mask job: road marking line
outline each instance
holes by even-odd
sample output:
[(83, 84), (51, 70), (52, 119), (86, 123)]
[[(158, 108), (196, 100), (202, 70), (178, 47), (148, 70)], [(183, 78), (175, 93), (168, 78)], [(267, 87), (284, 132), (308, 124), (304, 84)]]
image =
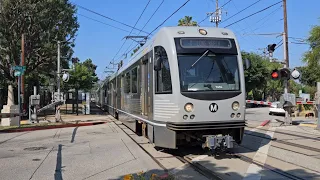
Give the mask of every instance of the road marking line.
[(207, 155), (199, 155), (201, 156), (197, 156), (197, 157), (192, 159), (192, 163), (193, 162), (199, 161), (209, 156)]
[[(265, 164), (266, 160), (267, 160), (268, 152), (271, 142), (270, 138), (271, 139), (273, 138), (276, 127), (270, 127), (265, 135), (266, 138), (269, 138), (267, 139), (263, 139), (260, 144), (260, 146), (253, 159), (253, 161), (258, 162), (262, 164)], [(261, 179), (261, 175), (260, 173), (262, 169), (262, 168), (252, 163), (253, 164), (250, 164), (248, 168), (244, 178), (243, 179), (247, 180), (256, 179), (254, 180), (259, 180)], [(259, 129), (254, 129), (255, 131)]]

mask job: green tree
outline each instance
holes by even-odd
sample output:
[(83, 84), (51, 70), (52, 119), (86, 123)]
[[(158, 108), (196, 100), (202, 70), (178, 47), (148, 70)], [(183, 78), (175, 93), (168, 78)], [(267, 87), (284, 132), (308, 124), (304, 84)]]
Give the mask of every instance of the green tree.
[(196, 21), (192, 21), (192, 17), (190, 16), (185, 16), (185, 17), (180, 19), (178, 22), (178, 26), (198, 26), (198, 23)]
[(10, 83), (16, 82), (12, 71), (10, 71), (10, 66), (15, 65), (19, 65), (20, 59), (21, 39), (21, 35), (25, 34), (25, 49), (26, 81), (36, 78), (40, 75), (53, 75), (54, 71), (53, 67), (56, 67), (57, 51), (57, 41), (64, 41), (61, 45), (61, 56), (66, 58), (62, 58), (62, 66), (67, 68), (67, 60), (71, 58), (73, 50), (76, 33), (79, 27), (76, 16), (75, 17), (76, 7), (67, 0), (0, 0), (0, 68), (0, 72), (2, 72), (5, 79)]
[(90, 58), (86, 60), (83, 62), (83, 65), (87, 67), (89, 71), (93, 72), (92, 73), (92, 76), (97, 76), (97, 74), (95, 73), (97, 66), (93, 64), (92, 60)]
[(304, 85), (313, 86), (315, 85), (315, 82), (319, 82), (320, 80), (320, 73), (319, 69), (320, 67), (319, 63), (320, 57), (320, 26), (317, 25), (312, 28), (309, 34), (307, 41), (310, 46), (310, 50), (305, 53), (303, 58), (303, 62), (307, 63), (307, 66), (297, 68), (301, 72), (301, 76), (300, 80)]
[(247, 59), (251, 61), (251, 66), (249, 69), (245, 70), (245, 84), (247, 93), (251, 92), (252, 90), (253, 97), (250, 97), (257, 100), (261, 99), (264, 91), (265, 86), (266, 88), (267, 81), (269, 74), (267, 66), (267, 61), (260, 56), (254, 53), (242, 52), (242, 57), (243, 59)]
[(97, 66), (93, 64), (91, 59), (88, 59), (81, 63), (76, 63), (73, 71), (70, 72), (70, 76), (69, 83), (70, 87), (75, 89), (78, 90), (83, 89), (81, 90), (89, 91), (93, 88), (95, 83), (99, 80), (95, 72)]

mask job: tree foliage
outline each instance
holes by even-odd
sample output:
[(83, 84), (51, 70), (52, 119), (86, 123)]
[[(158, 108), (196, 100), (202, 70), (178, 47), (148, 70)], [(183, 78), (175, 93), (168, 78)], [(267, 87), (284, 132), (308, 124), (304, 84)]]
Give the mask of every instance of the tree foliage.
[(198, 23), (196, 21), (192, 21), (192, 17), (190, 16), (185, 16), (185, 17), (180, 19), (178, 22), (178, 26), (198, 26)]
[[(245, 71), (245, 79), (246, 91), (248, 94), (247, 98), (257, 100), (271, 100), (269, 101), (279, 100), (280, 96), (284, 91), (284, 85), (282, 80), (272, 80), (271, 75), (272, 70), (281, 68), (281, 64), (269, 62), (269, 60), (262, 57), (254, 53), (242, 52), (242, 58), (247, 59), (251, 61), (251, 67)], [(290, 80), (290, 92), (294, 93), (298, 95), (299, 90), (302, 89), (302, 85), (299, 84), (294, 81)]]
[(11, 70), (10, 72), (10, 67), (14, 65), (19, 65), (20, 61), (21, 37), (23, 33), (25, 36), (25, 52), (26, 78), (31, 79), (36, 77), (40, 74), (44, 76), (54, 73), (57, 59), (57, 41), (66, 41), (61, 44), (61, 56), (66, 58), (61, 59), (63, 67), (67, 67), (67, 60), (71, 58), (73, 50), (76, 33), (79, 27), (75, 14), (77, 9), (67, 0), (0, 0), (1, 5), (0, 10), (0, 70), (6, 80), (12, 83), (15, 79)]
[(299, 67), (298, 69), (301, 73), (301, 82), (306, 85), (311, 86), (315, 86), (315, 82), (320, 82), (320, 73), (319, 69), (320, 67), (319, 63), (320, 57), (320, 26), (314, 26), (311, 30), (309, 36), (307, 40), (310, 46), (310, 50), (305, 53), (303, 59), (303, 61), (307, 63), (307, 65), (303, 67)]
[(88, 59), (83, 62), (76, 63), (73, 71), (70, 72), (70, 78), (68, 83), (70, 88), (73, 88), (78, 90), (81, 89), (87, 91), (91, 90), (94, 86), (95, 83), (99, 80), (95, 72), (97, 66), (93, 64), (91, 59)]

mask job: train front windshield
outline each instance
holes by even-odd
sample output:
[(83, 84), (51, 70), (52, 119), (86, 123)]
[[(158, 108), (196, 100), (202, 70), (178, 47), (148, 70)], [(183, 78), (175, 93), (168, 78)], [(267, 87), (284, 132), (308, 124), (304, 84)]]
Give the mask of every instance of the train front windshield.
[(208, 91), (240, 91), (240, 79), (239, 74), (238, 59), (236, 55), (220, 54), (213, 54), (208, 51), (203, 54), (190, 54), (178, 55), (178, 59), (180, 79), (181, 92)]

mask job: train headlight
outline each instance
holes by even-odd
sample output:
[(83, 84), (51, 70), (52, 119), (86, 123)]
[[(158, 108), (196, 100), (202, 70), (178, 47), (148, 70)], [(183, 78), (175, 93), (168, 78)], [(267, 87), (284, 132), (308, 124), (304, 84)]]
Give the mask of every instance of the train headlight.
[(191, 103), (187, 103), (184, 107), (185, 111), (188, 112), (192, 112), (193, 110), (193, 104)]
[(232, 108), (235, 112), (236, 111), (239, 109), (239, 102), (236, 101), (232, 103)]

